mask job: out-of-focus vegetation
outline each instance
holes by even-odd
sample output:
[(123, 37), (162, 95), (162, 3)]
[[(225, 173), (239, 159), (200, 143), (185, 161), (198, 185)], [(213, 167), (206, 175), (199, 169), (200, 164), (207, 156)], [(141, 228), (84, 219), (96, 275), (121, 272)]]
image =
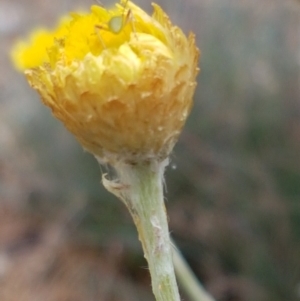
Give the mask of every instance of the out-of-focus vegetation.
[[(167, 204), (172, 234), (198, 277), (219, 301), (283, 301), (300, 300), (300, 5), (297, 1), (263, 0), (226, 1), (220, 0), (165, 0), (159, 2), (177, 23), (187, 31), (191, 28), (196, 34), (201, 53), (201, 71), (193, 110), (166, 172)], [(40, 24), (51, 25), (62, 12), (73, 9), (75, 4), (87, 7), (86, 1), (42, 1), (32, 0), (25, 2), (0, 0), (0, 197), (1, 217), (8, 209), (38, 222), (32, 226), (35, 232), (57, 223), (61, 227), (62, 243), (77, 250), (87, 248), (116, 264), (112, 287), (120, 287), (119, 292), (96, 300), (124, 300), (124, 295), (130, 300), (152, 300), (146, 267), (132, 221), (123, 204), (105, 191), (100, 184), (101, 173), (95, 160), (83, 151), (77, 143), (40, 103), (37, 95), (28, 88), (24, 78), (12, 70), (7, 54), (16, 36), (23, 35), (33, 26)], [(5, 279), (5, 272), (1, 272), (2, 253), (9, 259), (11, 248), (6, 248), (4, 237), (14, 235), (9, 231), (4, 235), (0, 230), (0, 276)], [(122, 258), (104, 253), (117, 249), (122, 246)], [(137, 2), (146, 8), (150, 6), (147, 0)], [(21, 223), (13, 216), (7, 224)], [(96, 277), (97, 281), (104, 282), (105, 274)], [(29, 236), (29, 242), (36, 241), (36, 236)], [(4, 295), (1, 300), (12, 300)], [(58, 246), (55, 252), (61, 252)]]

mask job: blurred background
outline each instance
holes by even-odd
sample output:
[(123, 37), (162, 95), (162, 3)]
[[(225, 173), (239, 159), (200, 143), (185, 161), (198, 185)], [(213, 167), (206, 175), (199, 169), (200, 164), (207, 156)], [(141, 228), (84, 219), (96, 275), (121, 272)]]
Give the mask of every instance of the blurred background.
[[(174, 23), (180, 25), (185, 32), (194, 31), (202, 54), (194, 107), (183, 133), (171, 157), (171, 163), (166, 172), (167, 191), (166, 200), (171, 233), (196, 275), (218, 301), (283, 301), (300, 300), (300, 1), (294, 0), (156, 0), (170, 16)], [(103, 189), (100, 182), (101, 170), (92, 156), (84, 152), (77, 142), (40, 102), (36, 93), (30, 89), (23, 75), (14, 70), (8, 54), (15, 40), (36, 26), (44, 25), (50, 28), (63, 13), (96, 4), (94, 0), (54, 0), (50, 1), (28, 0), (0, 0), (0, 301), (7, 301), (122, 301), (153, 300), (147, 267), (132, 220), (123, 204)], [(151, 12), (150, 0), (136, 0), (137, 4)]]

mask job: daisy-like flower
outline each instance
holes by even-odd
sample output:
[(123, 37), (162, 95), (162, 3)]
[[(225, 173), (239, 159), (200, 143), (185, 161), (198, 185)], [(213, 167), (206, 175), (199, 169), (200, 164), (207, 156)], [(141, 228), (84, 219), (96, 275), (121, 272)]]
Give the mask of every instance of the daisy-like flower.
[[(185, 36), (181, 29), (171, 24), (169, 18), (158, 5), (153, 4), (154, 14), (150, 16), (129, 0), (122, 0), (109, 10), (97, 5), (92, 6), (90, 13), (74, 13), (68, 18), (64, 18), (53, 32), (38, 30), (31, 35), (28, 42), (19, 42), (12, 51), (13, 60), (19, 69), (24, 70), (29, 83), (39, 94), (44, 104), (52, 109), (53, 113), (76, 137), (85, 149), (94, 154), (99, 161), (111, 164), (116, 169), (118, 180), (108, 181), (104, 176), (103, 183), (106, 188), (120, 198), (127, 206), (135, 222), (151, 274), (152, 286), (157, 301), (180, 301), (173, 267), (172, 252), (163, 195), (163, 172), (169, 156), (189, 114), (196, 85), (195, 79), (198, 72), (198, 62), (199, 52), (195, 44), (195, 35)], [(189, 281), (183, 281), (189, 291), (192, 283), (189, 276)], [(192, 296), (200, 295), (193, 290)], [(201, 293), (208, 300), (213, 300)], [(182, 278), (186, 279), (186, 271)]]
[(86, 150), (92, 153), (101, 161), (113, 164), (119, 161), (133, 163), (155, 159), (161, 160), (168, 157), (189, 114), (192, 104), (192, 99), (196, 85), (195, 78), (198, 72), (198, 52), (193, 33), (186, 37), (180, 28), (172, 25), (168, 17), (158, 5), (153, 4), (154, 14), (150, 16), (130, 1), (122, 1), (109, 11), (98, 5), (91, 6), (91, 13), (73, 13), (70, 18), (64, 18), (53, 32), (39, 30), (33, 33), (28, 42), (19, 42), (13, 50), (12, 56), (18, 69), (24, 69), (29, 83), (40, 95), (44, 104), (52, 109), (53, 114), (74, 134)]

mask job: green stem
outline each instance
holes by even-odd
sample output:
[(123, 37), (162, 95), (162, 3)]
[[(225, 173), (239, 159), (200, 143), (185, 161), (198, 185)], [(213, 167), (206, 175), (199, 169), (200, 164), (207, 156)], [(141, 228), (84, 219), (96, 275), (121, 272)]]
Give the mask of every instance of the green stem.
[(155, 162), (132, 165), (128, 164), (119, 164), (115, 167), (119, 177), (118, 181), (108, 181), (104, 176), (103, 181), (104, 186), (111, 192), (118, 196), (127, 206), (132, 216), (138, 231), (140, 241), (141, 241), (146, 259), (147, 259), (151, 276), (152, 288), (157, 301), (180, 301), (180, 299), (174, 271), (172, 256), (172, 249), (170, 241), (167, 218), (163, 196), (163, 172), (168, 160), (162, 162)]
[(184, 258), (180, 252), (176, 247), (174, 243), (173, 254), (173, 259), (177, 278), (183, 290), (184, 290), (191, 301), (214, 301), (214, 298), (207, 292), (196, 278), (194, 274)]

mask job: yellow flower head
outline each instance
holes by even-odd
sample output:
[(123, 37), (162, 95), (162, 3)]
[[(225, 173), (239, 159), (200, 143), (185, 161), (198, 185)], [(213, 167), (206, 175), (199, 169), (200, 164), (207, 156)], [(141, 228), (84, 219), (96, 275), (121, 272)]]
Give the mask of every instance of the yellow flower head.
[(151, 17), (130, 1), (122, 0), (113, 9), (109, 10), (97, 5), (91, 7), (91, 12), (86, 14), (80, 13), (71, 15), (71, 20), (64, 19), (53, 32), (40, 31), (33, 33), (28, 43), (18, 43), (12, 52), (12, 56), (17, 66), (24, 70), (29, 83), (40, 95), (42, 100), (76, 137), (85, 148), (103, 161), (113, 164), (120, 161), (133, 163), (155, 159), (164, 159), (169, 155), (179, 135), (189, 113), (196, 84), (195, 79), (198, 72), (198, 52), (193, 33), (186, 37), (178, 27), (172, 25), (168, 17), (157, 4), (153, 4), (154, 12)]

